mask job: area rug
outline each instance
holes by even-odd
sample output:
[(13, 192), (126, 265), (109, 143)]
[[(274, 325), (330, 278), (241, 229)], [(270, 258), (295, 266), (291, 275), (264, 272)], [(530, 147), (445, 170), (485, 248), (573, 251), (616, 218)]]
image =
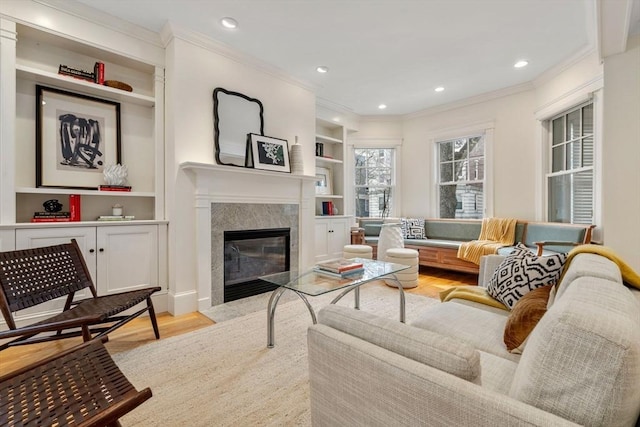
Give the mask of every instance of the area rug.
[[(266, 308), (182, 335), (154, 342), (113, 356), (117, 364), (138, 390), (149, 386), (153, 394), (152, 398), (121, 419), (123, 426), (187, 425), (192, 426), (310, 426), (306, 330), (311, 323), (310, 316), (303, 302), (295, 300), (279, 305), (276, 312), (275, 335), (275, 348), (266, 349)], [(397, 290), (377, 282), (363, 286), (361, 293), (361, 310), (398, 320), (399, 297)], [(438, 300), (406, 293), (406, 310), (408, 323), (429, 305), (438, 304)], [(309, 300), (316, 309), (328, 304), (336, 295), (332, 293)], [(348, 295), (338, 304), (353, 305), (353, 296)]]

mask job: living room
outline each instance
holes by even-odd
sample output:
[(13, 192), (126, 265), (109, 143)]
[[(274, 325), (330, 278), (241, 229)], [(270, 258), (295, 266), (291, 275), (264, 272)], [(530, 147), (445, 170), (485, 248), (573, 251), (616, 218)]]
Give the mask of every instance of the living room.
[[(15, 230), (30, 227), (17, 219), (35, 210), (28, 188), (35, 187), (34, 149), (21, 147), (22, 135), (34, 136), (35, 115), (24, 94), (33, 97), (34, 89), (24, 89), (26, 78), (8, 78), (16, 72), (16, 43), (20, 44), (20, 29), (30, 29), (141, 62), (153, 70), (144, 72), (151, 77), (156, 111), (144, 113), (144, 145), (154, 147), (152, 175), (139, 177), (135, 165), (146, 162), (145, 156), (134, 157), (129, 170), (143, 192), (155, 194), (150, 202), (146, 194), (126, 199), (125, 207), (140, 203), (140, 211), (154, 211), (145, 220), (158, 223), (156, 279), (163, 287), (156, 310), (179, 316), (212, 306), (211, 235), (194, 218), (211, 223), (211, 202), (267, 201), (266, 193), (279, 203), (291, 203), (291, 192), (299, 191), (302, 195), (294, 201), (301, 205), (298, 264), (309, 268), (316, 260), (313, 246), (314, 198), (312, 181), (290, 187), (267, 178), (250, 178), (240, 173), (202, 167), (216, 164), (213, 139), (212, 92), (217, 86), (258, 97), (265, 105), (265, 134), (287, 139), (291, 145), (296, 138), (302, 146), (304, 175), (314, 176), (316, 119), (331, 121), (338, 116), (344, 126), (354, 129), (352, 144), (390, 141), (399, 146), (397, 191), (393, 216), (433, 218), (438, 216), (433, 167), (436, 161), (433, 143), (441, 139), (479, 131), (492, 138), (487, 153), (487, 216), (508, 217), (545, 222), (545, 151), (541, 145), (544, 121), (570, 107), (593, 100), (600, 122), (596, 176), (595, 240), (613, 249), (636, 270), (640, 270), (640, 225), (636, 216), (628, 214), (640, 210), (640, 171), (637, 166), (640, 156), (640, 95), (640, 38), (629, 17), (632, 6), (637, 8), (637, 2), (595, 1), (592, 7), (598, 12), (592, 21), (595, 41), (532, 81), (402, 115), (361, 115), (318, 100), (312, 87), (210, 39), (169, 22), (159, 34), (116, 20), (81, 3), (62, 1), (31, 1), (9, 0), (2, 3), (2, 122), (0, 155), (0, 250), (17, 248)], [(213, 175), (224, 183), (212, 191), (206, 183)]]

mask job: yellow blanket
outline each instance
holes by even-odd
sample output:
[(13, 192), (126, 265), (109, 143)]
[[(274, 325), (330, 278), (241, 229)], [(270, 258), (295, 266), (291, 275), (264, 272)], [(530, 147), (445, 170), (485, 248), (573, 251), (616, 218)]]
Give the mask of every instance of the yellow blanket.
[(564, 264), (563, 271), (557, 284), (561, 284), (565, 273), (574, 257), (578, 254), (583, 253), (590, 253), (599, 255), (607, 258), (617, 264), (621, 272), (622, 278), (627, 285), (640, 289), (640, 275), (636, 272), (609, 247), (590, 244), (586, 244), (575, 247), (569, 252), (568, 257)]
[(506, 306), (492, 297), (487, 293), (486, 289), (478, 286), (470, 285), (462, 285), (453, 287), (440, 292), (439, 295), (442, 302), (449, 301), (453, 299), (463, 299), (506, 310), (510, 310)]
[(480, 259), (483, 255), (495, 254), (500, 247), (513, 245), (515, 239), (516, 219), (508, 218), (485, 218), (482, 223), (481, 232), (478, 240), (462, 243), (459, 248), (457, 254), (458, 258), (472, 262), (479, 265)]

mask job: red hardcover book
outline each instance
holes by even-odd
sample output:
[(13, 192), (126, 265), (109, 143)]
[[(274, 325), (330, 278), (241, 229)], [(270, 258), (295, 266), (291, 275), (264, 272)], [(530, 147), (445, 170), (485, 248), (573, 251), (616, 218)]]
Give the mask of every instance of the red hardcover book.
[(69, 194), (70, 217), (70, 221), (81, 221), (81, 196), (77, 194)]
[(31, 221), (32, 223), (45, 222), (69, 222), (72, 220), (69, 218), (32, 218)]
[(95, 83), (103, 85), (105, 80), (104, 77), (105, 64), (101, 62), (96, 62), (94, 66), (95, 82)]
[(131, 186), (125, 186), (105, 185), (100, 185), (98, 188), (99, 191), (118, 191), (131, 192), (132, 189)]
[(334, 215), (334, 210), (333, 203), (334, 202), (330, 201), (328, 203), (329, 209), (328, 207), (329, 215)]

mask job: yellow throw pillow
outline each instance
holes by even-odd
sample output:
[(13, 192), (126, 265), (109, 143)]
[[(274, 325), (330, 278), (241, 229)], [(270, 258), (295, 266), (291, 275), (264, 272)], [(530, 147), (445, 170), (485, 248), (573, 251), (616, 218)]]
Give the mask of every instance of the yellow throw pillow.
[(535, 289), (525, 294), (515, 305), (510, 314), (506, 323), (503, 339), (509, 352), (517, 354), (521, 353), (527, 338), (547, 310), (547, 305), (552, 285), (547, 285)]

